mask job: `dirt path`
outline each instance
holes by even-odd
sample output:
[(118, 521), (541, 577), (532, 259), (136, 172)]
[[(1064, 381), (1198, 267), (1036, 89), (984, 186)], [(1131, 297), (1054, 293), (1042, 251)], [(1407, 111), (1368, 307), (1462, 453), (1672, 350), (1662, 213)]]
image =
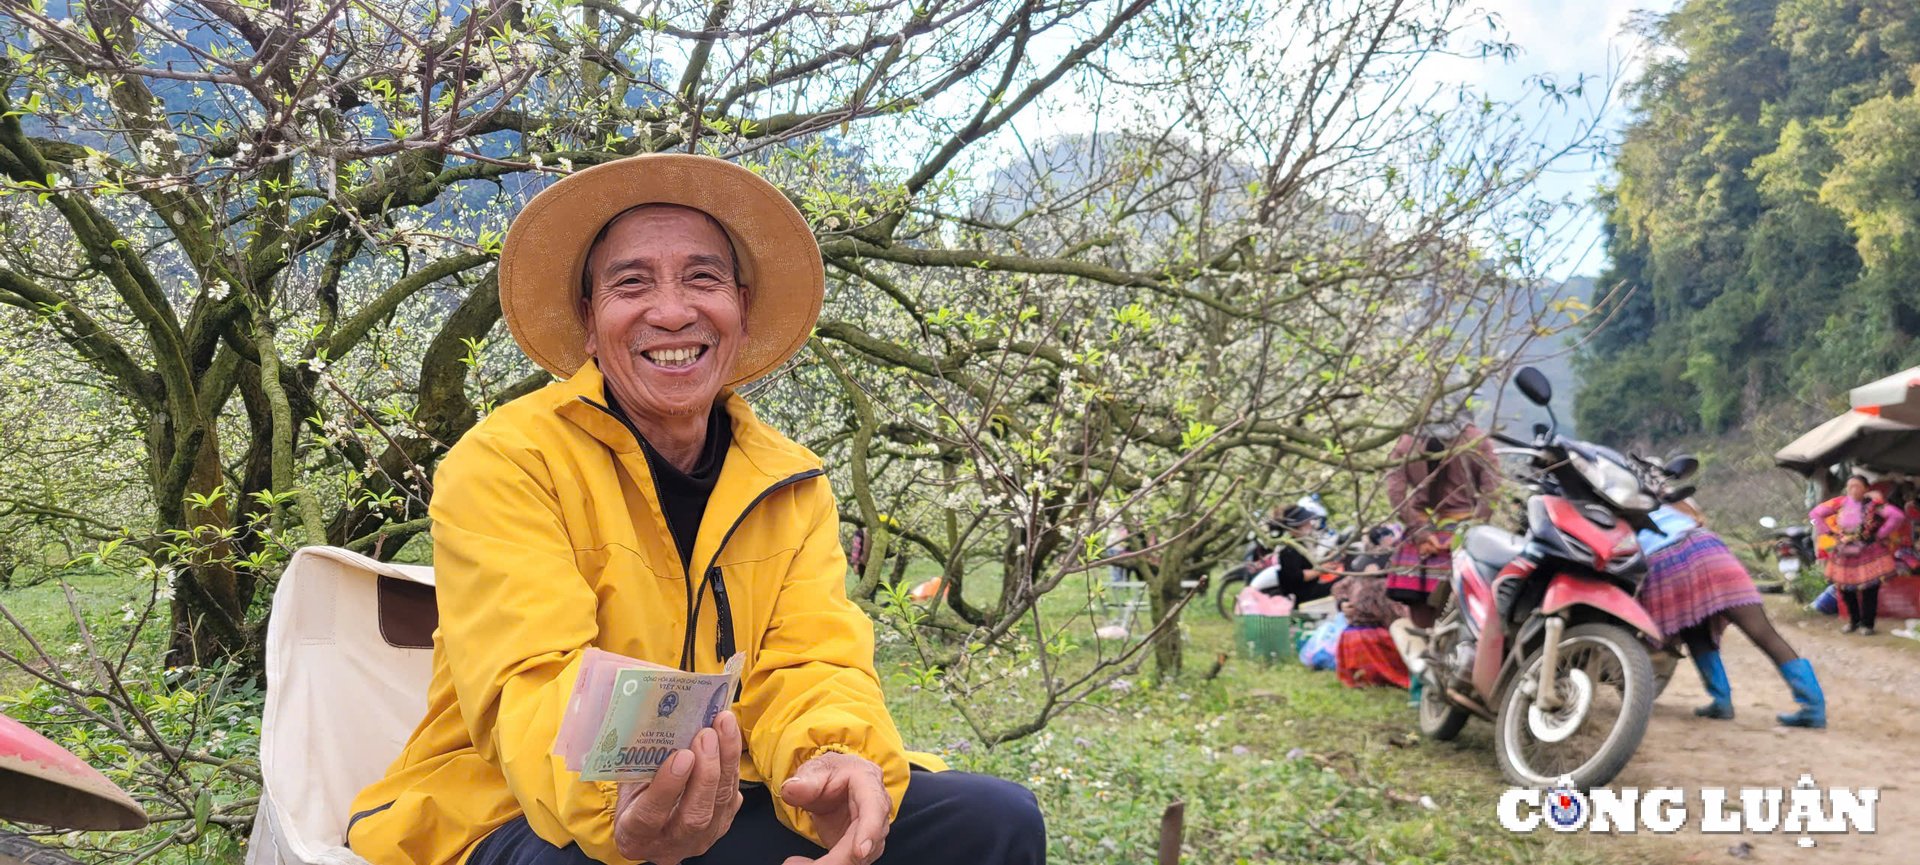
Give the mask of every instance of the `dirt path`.
[(1706, 701), (1698, 676), (1686, 661), (1656, 704), (1650, 729), (1634, 760), (1611, 786), (1677, 786), (1686, 788), (1694, 804), (1699, 786), (1791, 786), (1801, 774), (1811, 772), (1820, 786), (1878, 787), (1881, 791), (1876, 835), (1820, 836), (1814, 849), (1798, 848), (1793, 837), (1781, 835), (1691, 835), (1675, 847), (1674, 839), (1656, 840), (1679, 862), (1740, 862), (1728, 849), (1743, 842), (1753, 845), (1744, 860), (1762, 863), (1834, 863), (1838, 865), (1909, 865), (1920, 860), (1920, 643), (1887, 635), (1901, 622), (1880, 622), (1880, 635), (1869, 638), (1838, 635), (1834, 618), (1807, 618), (1782, 597), (1769, 599), (1769, 609), (1786, 640), (1813, 663), (1828, 701), (1829, 727), (1823, 731), (1788, 730), (1774, 724), (1774, 714), (1793, 708), (1790, 692), (1767, 658), (1740, 634), (1730, 630), (1722, 647), (1738, 716), (1731, 722), (1706, 721), (1692, 716), (1692, 708)]

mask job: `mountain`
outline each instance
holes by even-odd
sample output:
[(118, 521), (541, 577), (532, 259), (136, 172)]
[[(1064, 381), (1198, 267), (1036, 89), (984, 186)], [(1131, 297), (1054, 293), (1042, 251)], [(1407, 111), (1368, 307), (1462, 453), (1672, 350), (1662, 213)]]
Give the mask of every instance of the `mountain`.
[[(1507, 341), (1501, 353), (1515, 360), (1515, 368), (1532, 365), (1546, 375), (1555, 390), (1552, 405), (1562, 434), (1575, 435), (1578, 429), (1574, 411), (1574, 399), (1579, 390), (1579, 376), (1573, 362), (1574, 349), (1570, 342), (1581, 334), (1575, 332), (1563, 332), (1527, 340), (1517, 335)], [(1551, 423), (1549, 411), (1529, 402), (1506, 380), (1491, 380), (1476, 393), (1476, 399), (1483, 408), (1479, 415), (1481, 424), (1493, 423), (1510, 432), (1523, 433), (1537, 423)], [(1571, 321), (1561, 311), (1569, 300), (1584, 303), (1593, 291), (1594, 278), (1574, 277), (1560, 283), (1544, 283), (1522, 300), (1526, 310), (1515, 310), (1519, 315), (1538, 311), (1548, 326), (1564, 326)]]

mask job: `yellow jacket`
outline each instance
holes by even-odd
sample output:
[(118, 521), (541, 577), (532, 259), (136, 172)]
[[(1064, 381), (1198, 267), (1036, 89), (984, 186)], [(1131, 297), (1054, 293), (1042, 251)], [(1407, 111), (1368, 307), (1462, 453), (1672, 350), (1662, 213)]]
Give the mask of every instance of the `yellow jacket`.
[[(350, 848), (376, 865), (439, 865), (460, 862), (486, 833), (524, 813), (537, 835), (560, 846), (572, 842), (601, 863), (625, 863), (612, 840), (613, 783), (581, 781), (550, 754), (583, 650), (590, 646), (671, 666), (681, 665), (687, 621), (693, 618), (691, 669), (719, 671), (716, 599), (726, 600), (735, 643), (746, 659), (741, 700), (735, 707), (746, 739), (741, 778), (778, 788), (801, 764), (822, 751), (843, 750), (864, 756), (881, 766), (896, 812), (908, 782), (908, 761), (874, 671), (872, 622), (845, 597), (846, 566), (838, 538), (836, 506), (818, 457), (759, 421), (738, 395), (726, 396), (733, 441), (699, 528), (690, 580), (664, 519), (645, 458), (633, 433), (603, 407), (603, 377), (591, 362), (579, 374), (501, 407), (466, 434), (439, 465), (431, 507), (440, 615), (426, 715), (385, 777), (358, 794)], [(818, 842), (809, 817), (775, 799), (782, 822)], [(708, 562), (724, 576), (724, 595), (705, 588)], [(939, 761), (916, 754), (914, 762), (938, 769)]]

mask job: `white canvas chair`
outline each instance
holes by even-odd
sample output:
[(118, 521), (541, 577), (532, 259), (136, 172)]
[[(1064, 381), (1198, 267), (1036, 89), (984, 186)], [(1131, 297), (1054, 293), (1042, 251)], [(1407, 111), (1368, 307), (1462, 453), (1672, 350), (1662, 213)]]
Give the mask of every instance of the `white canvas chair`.
[(365, 865), (344, 846), (350, 803), (360, 789), (377, 779), (398, 754), (425, 711), (431, 664), (431, 636), (437, 623), (431, 567), (387, 564), (340, 548), (308, 547), (295, 552), (276, 589), (265, 649), (267, 688), (260, 747), (263, 788), (246, 865)]

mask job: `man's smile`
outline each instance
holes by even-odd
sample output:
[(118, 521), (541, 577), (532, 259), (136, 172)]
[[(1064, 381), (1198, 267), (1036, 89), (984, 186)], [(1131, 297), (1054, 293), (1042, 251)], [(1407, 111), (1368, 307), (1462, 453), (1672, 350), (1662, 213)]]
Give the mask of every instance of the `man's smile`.
[(652, 365), (665, 370), (683, 370), (696, 364), (708, 354), (709, 346), (702, 344), (695, 345), (647, 349), (640, 351), (639, 355)]

